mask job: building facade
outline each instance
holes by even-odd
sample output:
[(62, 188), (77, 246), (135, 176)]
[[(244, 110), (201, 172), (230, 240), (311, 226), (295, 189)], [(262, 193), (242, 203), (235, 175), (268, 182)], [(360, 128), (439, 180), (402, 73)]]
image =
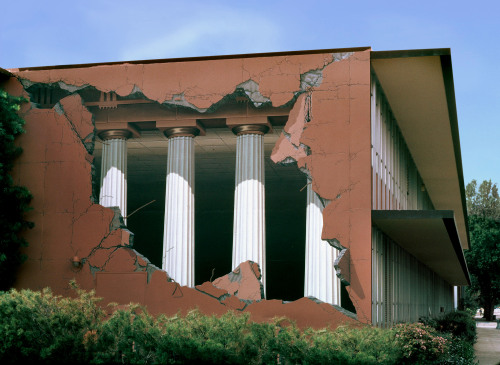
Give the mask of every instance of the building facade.
[[(230, 309), (250, 312), (257, 321), (287, 314), (301, 325), (325, 326), (353, 320), (385, 326), (453, 309), (453, 286), (467, 285), (469, 278), (462, 251), (468, 247), (464, 189), (449, 50), (375, 52), (368, 48), (346, 49), (26, 68), (11, 70), (3, 78), (2, 87), (14, 94), (27, 96), (32, 102), (21, 110), (26, 121), (26, 134), (19, 139), (24, 151), (14, 171), (16, 181), (32, 190), (34, 229), (26, 233), (29, 244), (27, 261), (21, 268), (15, 287), (38, 289), (49, 285), (58, 293), (68, 293), (68, 281), (74, 277), (83, 288), (93, 289), (107, 301), (140, 302), (157, 314), (198, 307), (208, 313), (222, 313)], [(246, 297), (246, 261), (260, 286)], [(228, 273), (227, 285), (217, 279)]]

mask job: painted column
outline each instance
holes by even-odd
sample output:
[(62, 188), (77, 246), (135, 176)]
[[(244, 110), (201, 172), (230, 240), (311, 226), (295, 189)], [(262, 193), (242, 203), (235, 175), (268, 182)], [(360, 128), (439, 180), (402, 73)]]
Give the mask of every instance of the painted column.
[(168, 149), (164, 230), (162, 265), (162, 269), (166, 271), (170, 277), (183, 286), (194, 287), (194, 251), (195, 247), (194, 230), (194, 138), (200, 132), (196, 127), (168, 128), (164, 133), (169, 140)]
[(340, 305), (340, 281), (336, 274), (334, 267), (334, 263), (338, 254), (338, 250), (331, 246), (328, 242), (321, 239), (323, 224), (323, 218), (322, 213), (323, 209), (323, 205), (317, 194), (313, 191), (310, 182), (307, 187), (306, 236), (305, 271), (305, 276), (304, 297), (311, 296), (324, 302), (332, 304)]
[(265, 252), (266, 248), (265, 239), (265, 209), (264, 164), (263, 136), (270, 129), (264, 125), (241, 125), (232, 129), (237, 136), (237, 141), (234, 214), (233, 237), (232, 268), (236, 268), (240, 263), (250, 260), (259, 264), (262, 276), (262, 282), (265, 293), (266, 261)]
[(103, 140), (100, 192), (99, 203), (106, 207), (118, 207), (126, 225), (127, 207), (127, 139), (131, 137), (131, 132), (127, 130), (109, 130), (99, 133), (99, 137)]

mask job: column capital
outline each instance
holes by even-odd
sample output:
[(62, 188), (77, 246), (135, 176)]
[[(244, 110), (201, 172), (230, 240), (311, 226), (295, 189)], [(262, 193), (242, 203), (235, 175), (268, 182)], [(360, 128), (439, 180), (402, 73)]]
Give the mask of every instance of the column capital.
[(173, 120), (156, 120), (156, 127), (168, 138), (172, 137), (185, 136), (195, 137), (199, 135), (203, 136), (206, 132), (204, 126), (196, 119), (177, 119)]
[(131, 137), (132, 133), (128, 130), (124, 129), (116, 129), (112, 130), (105, 130), (98, 133), (99, 138), (103, 140), (118, 139), (125, 139), (125, 140)]
[(169, 138), (184, 136), (191, 137), (195, 137), (200, 134), (200, 129), (193, 127), (185, 126), (187, 127), (174, 127), (165, 129), (163, 132), (166, 137)]
[(243, 125), (238, 125), (232, 128), (232, 132), (236, 135), (238, 136), (246, 134), (256, 134), (263, 135), (268, 132), (270, 128), (266, 125), (260, 124), (245, 124)]
[(256, 134), (263, 135), (270, 131), (272, 127), (269, 121), (267, 116), (260, 115), (258, 116), (253, 116), (231, 117), (226, 118), (226, 126), (236, 135), (252, 134)]

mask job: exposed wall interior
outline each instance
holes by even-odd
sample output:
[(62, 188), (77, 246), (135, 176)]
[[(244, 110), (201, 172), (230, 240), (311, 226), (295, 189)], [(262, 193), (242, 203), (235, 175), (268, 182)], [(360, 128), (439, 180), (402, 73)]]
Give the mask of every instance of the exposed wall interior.
[[(236, 136), (227, 128), (208, 128), (206, 135), (195, 137), (195, 284), (199, 285), (231, 271), (235, 176)], [(264, 138), (265, 164), (267, 263), (267, 299), (295, 300), (303, 297), (305, 236), (306, 177), (294, 164), (286, 165), (276, 164), (270, 160), (271, 151), (284, 126), (277, 124)], [(161, 261), (164, 220), (166, 170), (168, 140), (157, 128), (141, 134), (141, 138), (128, 139), (128, 211), (127, 226), (134, 234), (134, 248), (144, 255), (155, 265), (161, 268)], [(95, 172), (94, 180), (99, 184), (100, 176), (102, 143), (97, 140), (94, 155)]]

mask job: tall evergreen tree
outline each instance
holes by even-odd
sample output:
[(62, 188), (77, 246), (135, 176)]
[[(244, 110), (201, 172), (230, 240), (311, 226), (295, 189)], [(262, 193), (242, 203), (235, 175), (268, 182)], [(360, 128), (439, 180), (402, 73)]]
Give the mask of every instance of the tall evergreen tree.
[(470, 249), (465, 251), (465, 255), (471, 276), (471, 286), (468, 290), (472, 292), (479, 292), (479, 303), (484, 310), (484, 318), (489, 321), (493, 320), (493, 314), (495, 306), (500, 303), (500, 200), (497, 185), (492, 183), (491, 180), (482, 182), (478, 189), (476, 180), (472, 180), (466, 187), (466, 195), (469, 220), (469, 228), (471, 244)]

